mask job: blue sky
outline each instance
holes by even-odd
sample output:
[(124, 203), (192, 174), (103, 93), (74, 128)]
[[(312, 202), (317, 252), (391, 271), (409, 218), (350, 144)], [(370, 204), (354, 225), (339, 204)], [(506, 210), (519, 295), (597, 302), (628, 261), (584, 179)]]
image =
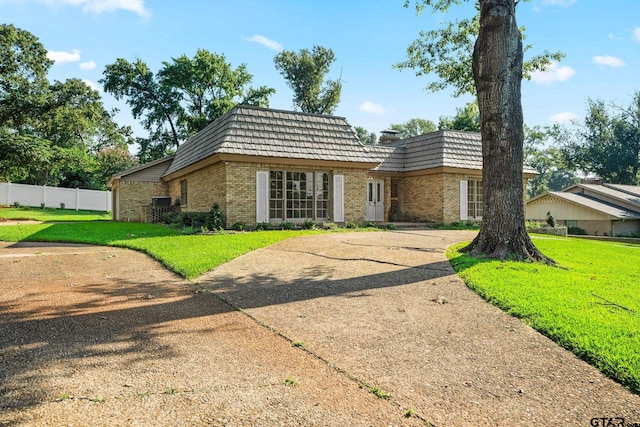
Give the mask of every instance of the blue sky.
[[(254, 86), (267, 85), (278, 91), (270, 100), (271, 108), (292, 109), (292, 93), (273, 65), (273, 57), (282, 49), (295, 51), (320, 45), (333, 49), (337, 59), (328, 78), (343, 78), (343, 92), (336, 115), (346, 117), (350, 124), (376, 132), (417, 117), (437, 122), (440, 115), (452, 115), (471, 98), (452, 98), (450, 92), (429, 93), (424, 88), (434, 77), (418, 77), (410, 70), (399, 71), (391, 67), (405, 58), (406, 48), (421, 30), (433, 29), (454, 15), (435, 15), (427, 11), (417, 17), (413, 8), (403, 8), (404, 0), (326, 0), (322, 1), (282, 0), (186, 0), (179, 2), (158, 0), (0, 0), (0, 22), (13, 24), (36, 35), (56, 62), (50, 72), (50, 78), (60, 80), (75, 77), (97, 84), (106, 65), (121, 57), (131, 61), (140, 57), (156, 72), (163, 62), (184, 54), (192, 57), (200, 47), (224, 55), (234, 68), (245, 62)], [(544, 125), (584, 116), (588, 96), (627, 105), (634, 92), (640, 90), (640, 0), (533, 0), (518, 4), (518, 25), (526, 27), (527, 43), (534, 44), (534, 52), (561, 50), (568, 56), (546, 73), (537, 74), (532, 81), (523, 82), (523, 104), (525, 124)], [(104, 105), (121, 109), (118, 119), (121, 124), (131, 124), (141, 137), (144, 133), (131, 117), (128, 106), (103, 93)], [(456, 8), (456, 14), (473, 13), (473, 1)]]

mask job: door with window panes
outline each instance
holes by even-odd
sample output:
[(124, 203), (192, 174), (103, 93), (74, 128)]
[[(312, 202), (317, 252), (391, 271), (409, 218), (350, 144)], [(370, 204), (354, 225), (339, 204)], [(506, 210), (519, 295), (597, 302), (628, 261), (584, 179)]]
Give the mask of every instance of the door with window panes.
[(366, 197), (366, 208), (365, 219), (368, 221), (384, 221), (384, 181), (380, 179), (367, 180)]

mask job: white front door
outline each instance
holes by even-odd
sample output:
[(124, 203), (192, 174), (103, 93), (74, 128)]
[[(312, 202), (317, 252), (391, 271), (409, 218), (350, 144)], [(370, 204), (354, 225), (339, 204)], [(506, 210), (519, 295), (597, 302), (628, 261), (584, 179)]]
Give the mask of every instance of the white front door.
[(367, 180), (366, 199), (366, 212), (365, 219), (368, 221), (384, 221), (384, 181), (380, 179)]

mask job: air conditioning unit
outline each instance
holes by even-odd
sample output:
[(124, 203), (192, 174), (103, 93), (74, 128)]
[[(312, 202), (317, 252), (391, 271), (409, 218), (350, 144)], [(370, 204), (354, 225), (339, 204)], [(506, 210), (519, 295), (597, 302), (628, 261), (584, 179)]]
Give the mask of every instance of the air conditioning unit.
[(157, 197), (152, 197), (152, 206), (170, 206), (171, 204), (171, 198), (169, 197), (164, 196), (161, 196)]

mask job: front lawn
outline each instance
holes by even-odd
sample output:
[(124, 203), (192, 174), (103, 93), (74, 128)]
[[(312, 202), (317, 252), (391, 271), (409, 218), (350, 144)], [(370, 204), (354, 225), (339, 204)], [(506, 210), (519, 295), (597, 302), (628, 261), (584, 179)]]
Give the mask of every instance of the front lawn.
[(0, 208), (0, 218), (11, 219), (32, 220), (48, 222), (83, 221), (112, 220), (111, 213), (100, 211), (77, 210), (63, 209), (55, 209), (47, 208), (43, 209), (30, 207), (22, 207), (18, 208)]
[(505, 262), (472, 258), (457, 251), (462, 245), (449, 248), (448, 255), (455, 270), (468, 286), (484, 298), (546, 335), (636, 393), (640, 393), (640, 258), (640, 246), (574, 239), (536, 237), (533, 241), (541, 251), (555, 260), (565, 269), (530, 263)]
[(106, 222), (99, 221), (56, 224), (45, 224), (0, 226), (0, 241), (16, 242), (21, 241), (63, 242), (125, 247), (145, 252), (158, 260), (171, 270), (189, 279), (195, 278), (221, 264), (250, 251), (261, 248), (291, 237), (320, 232), (311, 230), (299, 231), (290, 230), (280, 231), (267, 231), (227, 234), (197, 235), (183, 235), (177, 230), (160, 225), (136, 223)]

